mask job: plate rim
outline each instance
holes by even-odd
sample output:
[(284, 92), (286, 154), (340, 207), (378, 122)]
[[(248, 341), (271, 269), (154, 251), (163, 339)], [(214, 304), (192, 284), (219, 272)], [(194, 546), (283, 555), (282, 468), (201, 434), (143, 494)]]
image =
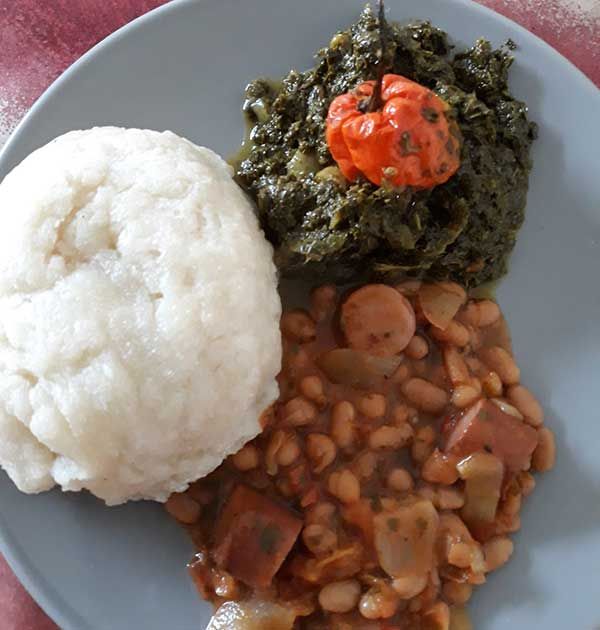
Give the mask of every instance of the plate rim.
[[(134, 19), (103, 38), (66, 68), (42, 93), (34, 102), (10, 134), (0, 151), (0, 171), (2, 171), (5, 157), (17, 143), (19, 136), (31, 117), (35, 116), (38, 110), (44, 106), (44, 102), (68, 80), (76, 72), (85, 65), (102, 49), (127, 36), (129, 32), (140, 28), (148, 21), (159, 19), (166, 13), (178, 10), (185, 5), (196, 5), (200, 6), (209, 4), (211, 0), (168, 0), (165, 4), (161, 5)], [(437, 0), (453, 3), (468, 11), (478, 12), (505, 25), (515, 29), (539, 48), (551, 55), (576, 77), (584, 89), (589, 90), (593, 98), (597, 98), (600, 103), (600, 88), (583, 71), (556, 49), (539, 36), (513, 20), (474, 0)]]
[[(17, 579), (49, 617), (63, 630), (98, 630), (98, 625), (91, 626), (66, 599), (55, 593), (51, 582), (42, 576), (18, 541), (18, 537), (10, 533), (6, 525), (4, 517), (0, 511), (0, 550)], [(39, 96), (11, 133), (0, 151), (0, 183), (12, 168), (6, 171), (6, 158), (18, 144), (21, 136), (29, 122), (45, 106), (45, 102), (61, 89), (62, 85), (71, 79), (71, 76), (83, 69), (99, 52), (126, 37), (132, 32), (143, 28), (147, 22), (163, 19), (165, 15), (181, 10), (182, 7), (195, 5), (199, 7), (210, 4), (211, 0), (170, 0), (165, 4), (161, 5), (139, 16), (102, 39), (65, 69)], [(577, 80), (583, 89), (589, 92), (590, 97), (597, 100), (600, 107), (600, 88), (581, 70), (554, 47), (520, 24), (486, 6), (480, 4), (475, 0), (437, 0), (438, 2), (451, 3), (457, 6), (457, 10), (479, 13), (498, 22), (506, 27), (514, 30), (543, 53), (549, 55)], [(232, 0), (236, 2), (245, 0)]]

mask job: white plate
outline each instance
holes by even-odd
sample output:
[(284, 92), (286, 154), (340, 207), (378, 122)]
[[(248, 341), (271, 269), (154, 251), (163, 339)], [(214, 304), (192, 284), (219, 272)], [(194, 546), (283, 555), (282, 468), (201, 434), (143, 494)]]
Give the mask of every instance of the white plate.
[[(388, 0), (391, 19), (429, 18), (464, 45), (483, 35), (498, 45), (510, 37), (520, 46), (510, 80), (515, 94), (529, 103), (532, 118), (540, 124), (526, 222), (513, 257), (510, 273), (498, 293), (508, 317), (524, 379), (546, 405), (549, 426), (555, 430), (559, 444), (557, 469), (541, 478), (537, 490), (523, 510), (523, 531), (516, 538), (516, 553), (509, 566), (493, 576), (476, 594), (472, 606), (476, 630), (592, 630), (600, 624), (600, 334), (600, 98), (598, 90), (566, 60), (528, 32), (479, 5), (462, 0)], [(180, 0), (155, 11), (114, 34), (79, 61), (49, 89), (18, 128), (0, 158), (1, 176), (31, 151), (65, 130), (106, 124), (171, 129), (226, 155), (236, 150), (243, 128), (240, 107), (245, 83), (260, 74), (277, 77), (293, 67), (309, 67), (312, 53), (357, 17), (365, 0)], [(3, 473), (0, 477), (0, 534), (2, 550), (28, 589), (64, 630), (202, 629), (211, 610), (197, 598), (184, 569), (191, 548), (183, 532), (154, 505), (133, 505), (108, 509), (89, 497), (54, 492), (34, 497), (19, 494)]]

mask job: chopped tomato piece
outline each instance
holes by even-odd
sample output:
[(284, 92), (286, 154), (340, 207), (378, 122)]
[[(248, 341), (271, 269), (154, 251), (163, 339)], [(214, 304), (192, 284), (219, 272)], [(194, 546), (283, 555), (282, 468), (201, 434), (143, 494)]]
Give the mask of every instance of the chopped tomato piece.
[(464, 457), (479, 451), (487, 451), (499, 458), (509, 470), (522, 470), (527, 468), (532, 454), (536, 447), (538, 439), (536, 430), (519, 419), (503, 412), (499, 407), (489, 400), (480, 400), (461, 415), (447, 420), (443, 429), (447, 435), (445, 451)]
[(303, 523), (293, 511), (244, 485), (238, 485), (231, 494), (222, 511), (216, 526), (214, 558), (218, 566), (226, 570), (239, 580), (254, 588), (267, 588), (293, 546), (301, 530)]

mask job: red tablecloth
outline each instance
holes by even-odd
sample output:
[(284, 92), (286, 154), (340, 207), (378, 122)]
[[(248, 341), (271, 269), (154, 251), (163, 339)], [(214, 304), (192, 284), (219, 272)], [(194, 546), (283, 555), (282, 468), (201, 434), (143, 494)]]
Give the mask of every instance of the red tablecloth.
[[(51, 82), (70, 64), (99, 40), (137, 16), (163, 3), (166, 0), (0, 0), (0, 145), (34, 101)], [(513, 19), (547, 41), (573, 62), (600, 87), (600, 0), (479, 0), (484, 4)], [(57, 628), (44, 614), (21, 586), (0, 555), (0, 630), (52, 630)]]

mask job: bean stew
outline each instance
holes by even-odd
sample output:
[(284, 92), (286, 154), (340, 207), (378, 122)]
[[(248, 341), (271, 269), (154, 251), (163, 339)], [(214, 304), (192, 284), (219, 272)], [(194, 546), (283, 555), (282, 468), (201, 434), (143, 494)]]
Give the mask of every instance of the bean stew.
[(207, 477), (167, 501), (167, 510), (188, 528), (198, 552), (188, 567), (201, 595), (219, 607), (209, 628), (290, 630), (467, 630), (471, 627), (464, 607), (476, 586), (508, 561), (514, 549), (510, 536), (520, 528), (520, 504), (535, 488), (534, 472), (548, 471), (554, 463), (554, 437), (544, 425), (543, 410), (532, 393), (522, 385), (505, 322), (495, 301), (469, 299), (462, 287), (450, 282), (425, 283), (411, 280), (395, 286), (371, 284), (341, 294), (330, 284), (312, 290), (309, 310), (285, 311), (281, 321), (284, 351), (279, 400), (262, 416), (264, 431)]

